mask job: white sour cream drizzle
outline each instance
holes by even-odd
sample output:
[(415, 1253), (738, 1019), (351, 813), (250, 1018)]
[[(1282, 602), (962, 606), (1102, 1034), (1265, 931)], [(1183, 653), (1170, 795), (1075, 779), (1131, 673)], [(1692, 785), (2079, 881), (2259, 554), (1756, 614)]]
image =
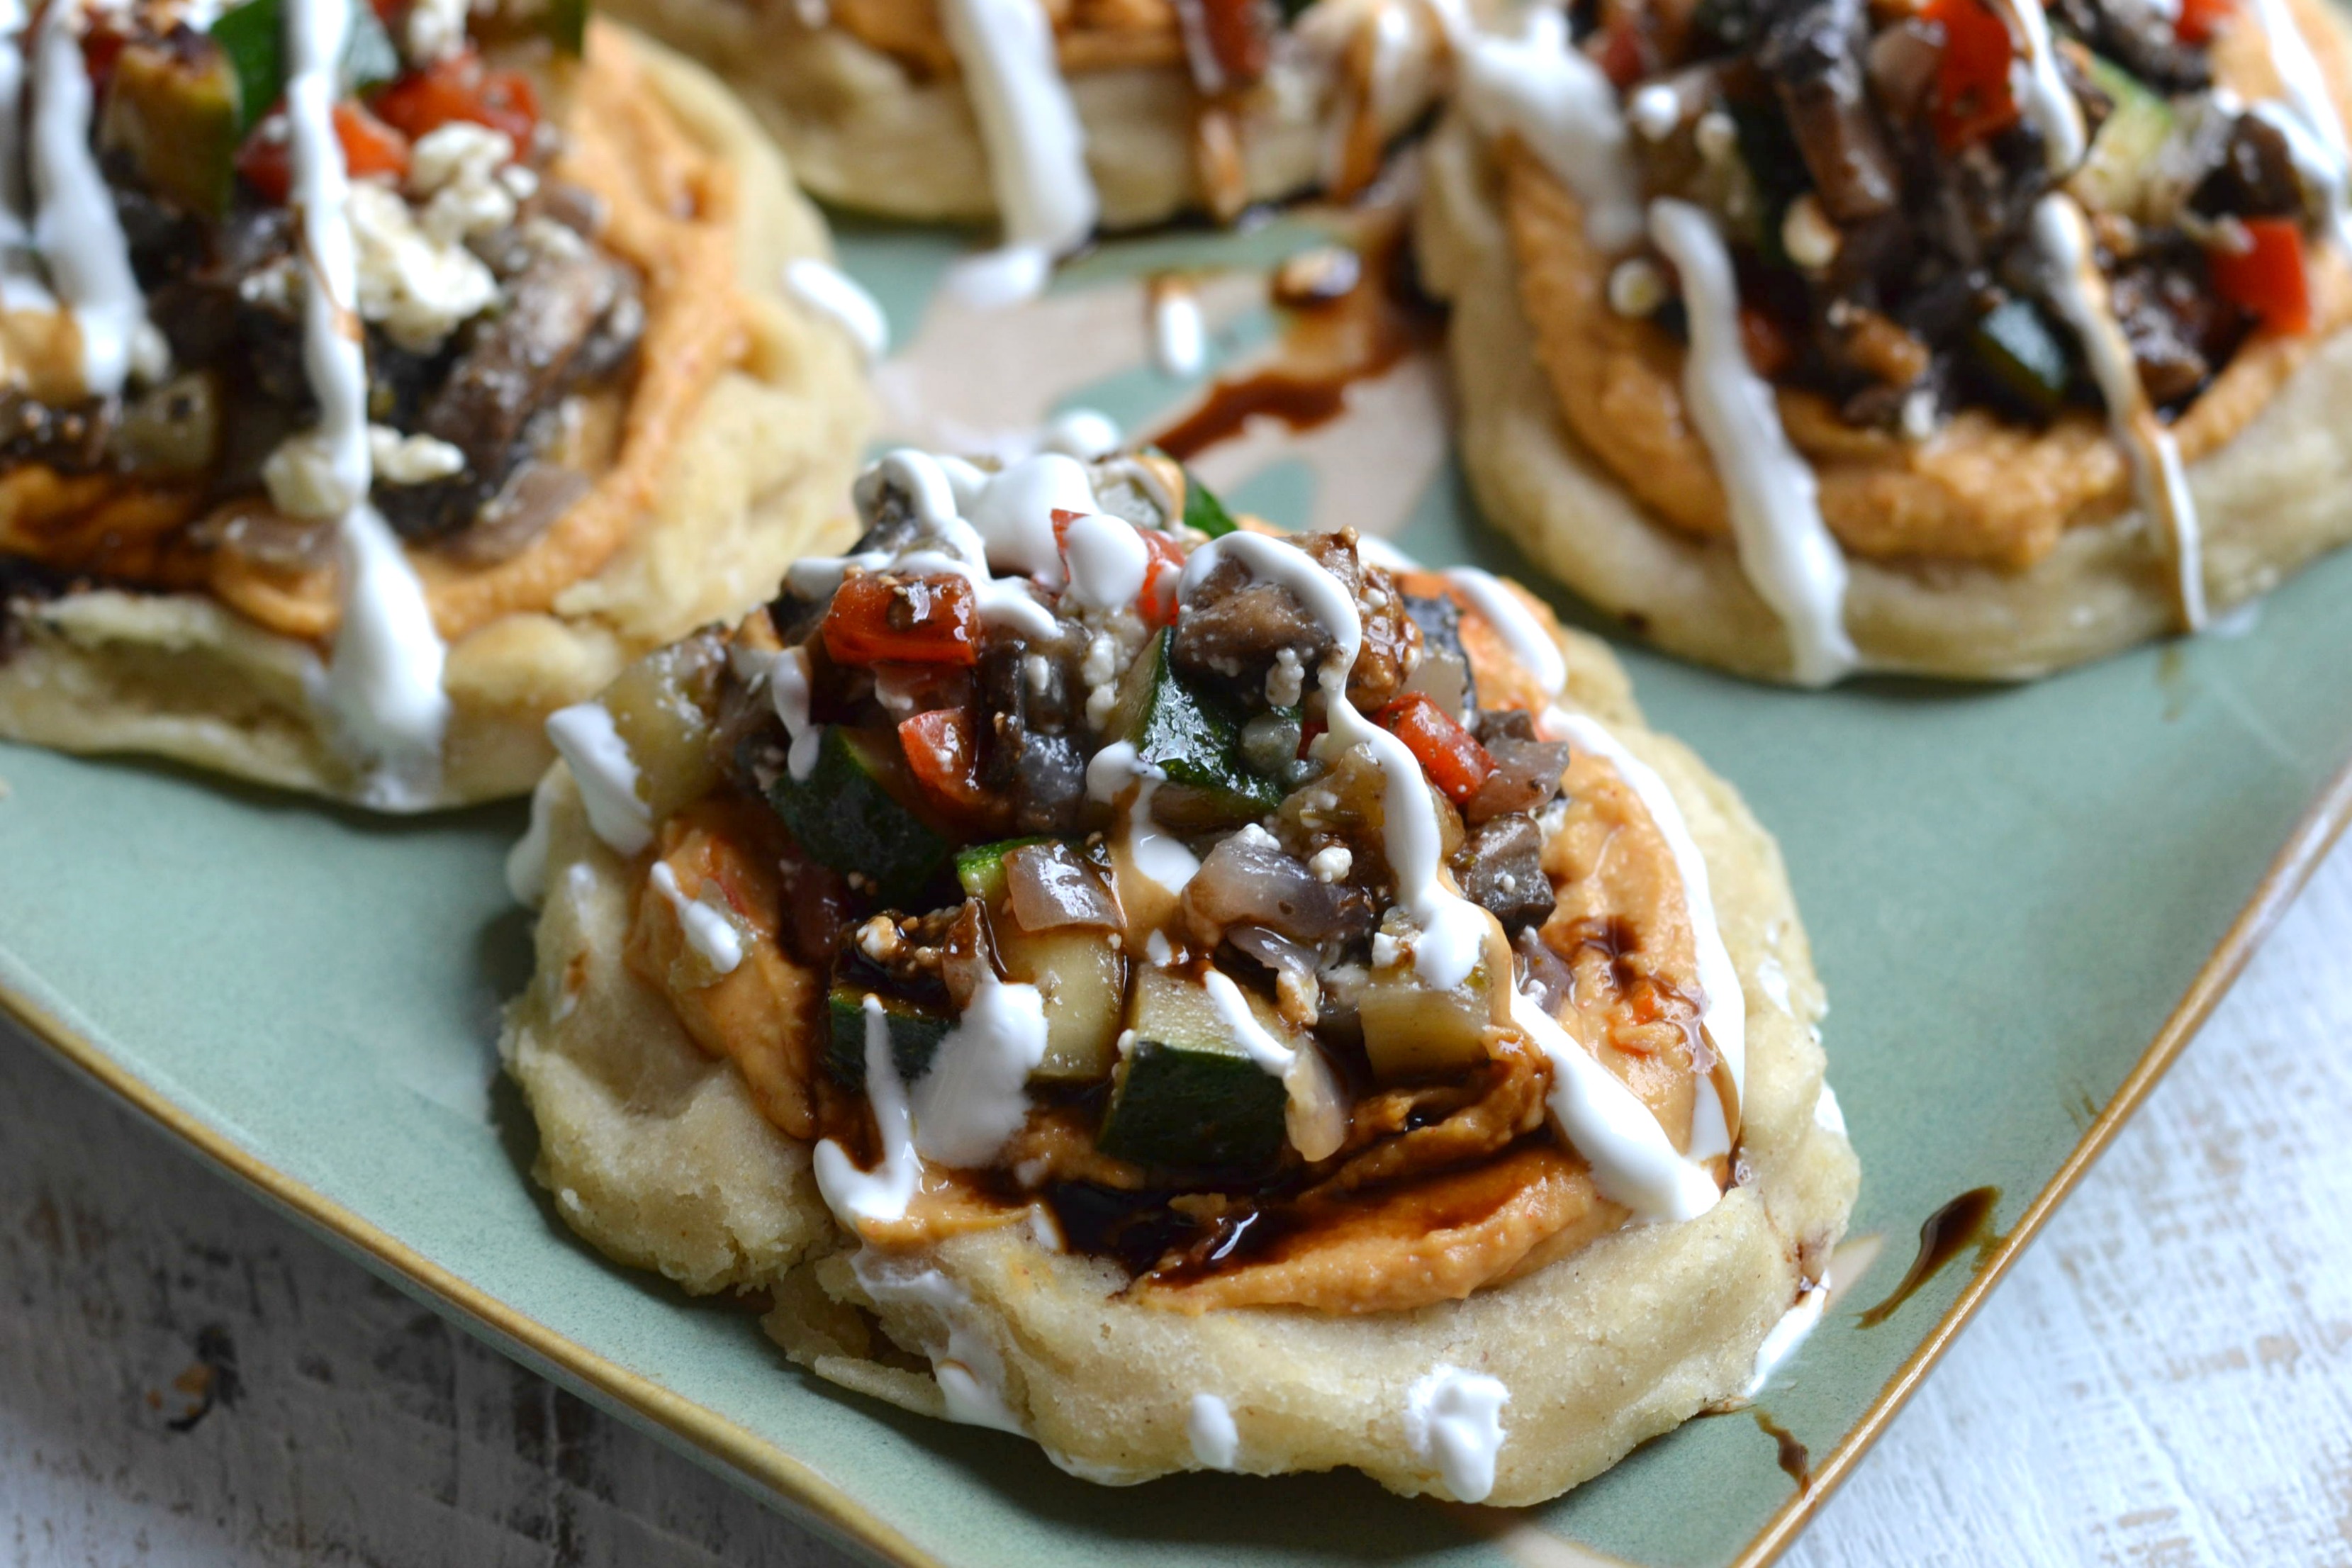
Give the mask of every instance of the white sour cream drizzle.
[(1200, 869), (1200, 860), (1180, 838), (1160, 827), (1150, 812), (1151, 798), (1166, 776), (1160, 769), (1139, 762), (1133, 743), (1120, 741), (1099, 750), (1088, 763), (1087, 780), (1089, 798), (1100, 804), (1114, 804), (1131, 784), (1136, 786), (1128, 808), (1128, 847), (1130, 858), (1141, 875), (1171, 894), (1180, 894)]
[(2053, 175), (2063, 178), (2081, 163), (2087, 151), (2087, 136), (2080, 107), (2063, 79), (2041, 0), (2000, 0), (1999, 10), (2007, 26), (2018, 53), (2011, 67), (2011, 89), (2023, 118), (2039, 132), (2044, 141), (2047, 167)]
[(921, 1167), (906, 1089), (897, 1071), (887, 1016), (877, 996), (864, 997), (866, 1092), (875, 1120), (883, 1158), (872, 1172), (859, 1169), (843, 1146), (832, 1139), (819, 1142), (814, 1153), (813, 1167), (823, 1199), (838, 1220), (854, 1232), (860, 1218), (891, 1223), (902, 1218), (919, 1184)]
[(543, 774), (532, 792), (527, 833), (511, 847), (503, 868), (510, 896), (520, 905), (537, 909), (545, 896), (551, 850), (551, 816), (556, 776), (551, 769)]
[(1003, 248), (960, 263), (951, 275), (950, 285), (974, 305), (1004, 305), (1033, 298), (1044, 289), (1055, 259), (1086, 241), (1098, 214), (1098, 197), (1085, 159), (1084, 132), (1068, 87), (1060, 73), (1051, 24), (1039, 0), (941, 0), (939, 13), (947, 42), (957, 58), (982, 136), (1003, 232)]
[(805, 782), (813, 773), (819, 754), (824, 727), (811, 721), (811, 667), (805, 647), (796, 645), (778, 652), (769, 670), (770, 701), (788, 736), (787, 772), (795, 782)]
[(802, 304), (834, 322), (855, 342), (869, 363), (882, 359), (888, 349), (888, 318), (872, 294), (838, 267), (816, 258), (799, 258), (786, 264), (782, 279), (789, 294)]
[(2077, 334), (2106, 407), (2112, 437), (2124, 449), (2132, 470), (2136, 498), (2148, 528), (2170, 555), (2181, 619), (2189, 631), (2201, 631), (2207, 620), (2200, 521), (2174, 438), (2149, 404), (2132, 351), (2110, 307), (2106, 282), (2096, 268), (2086, 221), (2073, 198), (2054, 192), (2040, 199), (2032, 215), (2033, 240), (2045, 264), (2050, 301)]
[(1843, 554), (1821, 517), (1815, 472), (1790, 444), (1771, 386), (1748, 364), (1739, 331), (1738, 287), (1724, 238), (1704, 209), (1676, 199), (1660, 199), (1648, 209), (1651, 238), (1677, 271), (1688, 324), (1689, 346), (1684, 361), (1683, 389), (1689, 411), (1724, 484), (1740, 563), (1752, 584), (1782, 621), (1790, 644), (1793, 677), (1801, 685), (1825, 686), (1855, 669), (1860, 659), (1843, 622), (1849, 572)]
[(1847, 1126), (1839, 1100), (1832, 1088), (1825, 1079), (1821, 1087), (1813, 1112), (1813, 1121), (1817, 1127), (1841, 1136), (1846, 1136)]
[(1779, 1320), (1759, 1346), (1750, 1379), (1743, 1391), (1743, 1398), (1755, 1399), (1782, 1364), (1791, 1358), (1821, 1321), (1831, 1295), (1831, 1280), (1826, 1277), (1804, 1287), (1793, 1307)]
[(30, 153), (31, 188), (37, 203), (30, 237), (46, 262), (57, 297), (71, 313), (80, 334), (84, 386), (93, 395), (110, 395), (122, 389), (146, 336), (145, 356), (152, 357), (153, 339), (113, 200), (90, 144), (95, 93), (79, 37), (86, 8), (83, 0), (53, 0), (35, 29)]
[[(1711, 1075), (1702, 1075), (1688, 1155), (1678, 1154), (1638, 1097), (1579, 1046), (1531, 998), (1514, 998), (1514, 1014), (1541, 1015), (1550, 1028), (1528, 1028), (1538, 1045), (1551, 1053), (1565, 1046), (1577, 1059), (1556, 1058), (1551, 1108), (1570, 1144), (1585, 1154), (1604, 1194), (1646, 1219), (1687, 1218), (1712, 1206), (1719, 1195), (1698, 1162), (1731, 1152), (1727, 1119)], [(1634, 792), (1673, 854), (1693, 932), (1704, 1028), (1738, 1092), (1744, 1094), (1746, 999), (1717, 918), (1706, 861), (1664, 781), (1596, 720), (1554, 704), (1542, 717), (1541, 729), (1604, 758)], [(1523, 602), (1492, 574), (1466, 566), (1447, 573), (1448, 579), (1478, 609), (1521, 665), (1534, 674), (1548, 697), (1559, 698), (1567, 672), (1558, 645)], [(1588, 1063), (1617, 1089), (1613, 1091), (1583, 1071)], [(1584, 1087), (1565, 1089), (1572, 1074)]]
[(1483, 954), (1489, 925), (1484, 913), (1442, 882), (1443, 846), (1436, 808), (1420, 763), (1402, 739), (1361, 716), (1347, 697), (1347, 684), (1361, 642), (1361, 624), (1352, 596), (1339, 580), (1294, 545), (1261, 535), (1234, 531), (1194, 549), (1179, 581), (1179, 601), (1186, 603), (1222, 561), (1237, 558), (1258, 580), (1280, 584), (1293, 594), (1306, 611), (1334, 640), (1318, 671), (1331, 741), (1342, 748), (1366, 746), (1381, 767), (1385, 780), (1382, 808), (1384, 849), (1396, 880), (1396, 898), (1418, 928), (1412, 942), (1414, 970), (1423, 984), (1438, 991), (1451, 990), (1468, 980)]
[(649, 883), (671, 905), (688, 946), (719, 975), (729, 974), (740, 965), (743, 955), (742, 942), (725, 907), (716, 881), (706, 879), (694, 899), (687, 899), (672, 868), (667, 861), (656, 861), (649, 875)]
[(1462, 79), (1461, 101), (1474, 128), (1489, 139), (1513, 132), (1578, 199), (1584, 210), (1587, 236), (1599, 249), (1614, 253), (1639, 241), (1643, 222), (1637, 184), (1627, 153), (1626, 127), (1612, 86), (1598, 66), (1570, 43), (1564, 13), (1548, 6), (1531, 11), (1519, 38), (1474, 33), (1457, 20), (1452, 31)]
[(1150, 564), (1150, 552), (1134, 526), (1123, 519), (1091, 511), (1069, 522), (1063, 538), (1070, 598), (1083, 609), (1113, 610), (1134, 605), (1141, 594)]
[[(1344, 1143), (1348, 1128), (1346, 1110), (1336, 1075), (1319, 1050), (1310, 1045), (1295, 1048), (1276, 1038), (1260, 1024), (1236, 983), (1213, 965), (1204, 974), (1203, 984), (1219, 1017), (1261, 1070), (1281, 1080), (1286, 1091), (1286, 1131), (1293, 1146), (1309, 1163), (1328, 1158)], [(1263, 830), (1246, 826), (1244, 832)]]
[(1194, 1461), (1205, 1469), (1233, 1471), (1237, 1459), (1239, 1440), (1236, 1424), (1225, 1401), (1216, 1394), (1202, 1393), (1193, 1394), (1188, 1409), (1187, 1434)]
[(930, 1068), (912, 1089), (916, 1148), (924, 1156), (950, 1166), (971, 1168), (987, 1165), (1028, 1117), (1025, 1080), (1044, 1058), (1048, 1038), (1041, 993), (1032, 984), (1002, 982), (992, 977), (982, 979), (954, 1026), (942, 1037)]
[(2271, 59), (2286, 94), (2284, 103), (2257, 107), (2285, 111), (2263, 114), (2273, 125), (2290, 118), (2295, 124), (2285, 129), (2298, 162), (2325, 195), (2329, 224), (2340, 244), (2352, 250), (2352, 214), (2347, 214), (2347, 162), (2352, 162), (2343, 122), (2325, 77), (2286, 0), (2254, 0), (2254, 9)]
[(27, 193), (23, 176), (24, 154), (26, 64), (22, 45), (27, 19), (21, 0), (0, 0), (0, 309), (51, 312), (57, 304), (32, 256)]
[(321, 414), (315, 434), (329, 456), (338, 487), (350, 500), (336, 522), (341, 619), (322, 692), (341, 742), (369, 765), (365, 794), (374, 805), (397, 809), (429, 805), (438, 793), (441, 743), (450, 708), (441, 682), (446, 656), (419, 581), (392, 530), (366, 501), (372, 473), (367, 422), (367, 367), (357, 319), (355, 246), (348, 209), (350, 181), (331, 115), (349, 19), (349, 0), (290, 0), (285, 8), (288, 118), (292, 183), (289, 203), (303, 230), (305, 370)]
[(1198, 296), (1189, 282), (1178, 277), (1154, 279), (1147, 291), (1152, 356), (1156, 367), (1168, 377), (1185, 378), (1199, 374), (1206, 361), (1206, 328)]
[(989, 1163), (1028, 1115), (1025, 1079), (1043, 1058), (1047, 1038), (1041, 995), (1034, 985), (984, 979), (954, 1026), (942, 1037), (931, 1065), (909, 1091), (898, 1076), (886, 1014), (874, 995), (865, 998), (866, 1087), (884, 1154), (873, 1172), (859, 1170), (841, 1144), (827, 1139), (817, 1145), (814, 1163), (821, 1194), (837, 1219), (853, 1231), (860, 1219), (891, 1223), (902, 1218), (918, 1188), (924, 1157), (967, 1169)]
[(593, 832), (618, 855), (634, 856), (651, 845), (653, 835), (650, 806), (638, 792), (638, 769), (625, 740), (618, 734), (610, 710), (593, 700), (560, 710), (546, 721), (546, 735), (573, 774)]
[(1435, 1465), (1446, 1488), (1457, 1501), (1482, 1502), (1493, 1490), (1496, 1460), (1505, 1437), (1499, 1416), (1511, 1394), (1496, 1377), (1442, 1364), (1417, 1381), (1408, 1392), (1404, 1420), (1407, 1439), (1416, 1454)]
[[(923, 1335), (923, 1348), (945, 1402), (947, 1418), (956, 1422), (1027, 1436), (1025, 1426), (1009, 1406), (1003, 1395), (1004, 1363), (995, 1348), (967, 1324), (972, 1302), (964, 1289), (935, 1268), (862, 1248), (851, 1258), (852, 1273), (875, 1304), (926, 1308), (945, 1329)], [(820, 1144), (820, 1154), (835, 1145)]]

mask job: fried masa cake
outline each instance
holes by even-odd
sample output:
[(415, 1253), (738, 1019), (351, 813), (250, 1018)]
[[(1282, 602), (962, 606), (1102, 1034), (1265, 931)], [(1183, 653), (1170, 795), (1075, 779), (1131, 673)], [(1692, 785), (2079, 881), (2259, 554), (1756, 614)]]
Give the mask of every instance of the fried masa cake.
[(2352, 535), (2352, 432), (2338, 413), (2352, 384), (2344, 117), (2352, 80), (2341, 16), (2322, 0), (2220, 0), (2168, 7), (2121, 0), (1943, 0), (1867, 7), (1856, 0), (1706, 0), (1696, 7), (1613, 0), (1465, 42), (1456, 111), (1433, 145), (1420, 216), (1421, 256), (1435, 289), (1450, 300), (1463, 457), (1484, 510), (1564, 582), (1677, 653), (1752, 675), (1822, 685), (1857, 669), (2023, 679), (2210, 621)]
[(785, 264), (821, 265), (826, 236), (765, 137), (711, 76), (637, 37), (560, 5), (522, 16), (425, 0), (389, 14), (342, 0), (144, 0), (117, 6), (57, 0), (0, 37), (26, 87), (27, 134), (0, 133), (0, 226), (13, 233), (0, 319), (0, 734), (75, 751), (152, 752), (261, 782), (404, 811), (528, 791), (548, 763), (545, 715), (601, 688), (632, 659), (758, 597), (834, 521), (867, 413), (856, 348), (839, 327), (782, 297)]
[(866, 533), (851, 555), (797, 563), (771, 605), (640, 661), (600, 698), (555, 716), (560, 751), (509, 870), (519, 895), (541, 902), (535, 980), (509, 1009), (501, 1052), (541, 1131), (535, 1173), (567, 1223), (610, 1255), (698, 1291), (767, 1291), (771, 1334), (819, 1376), (911, 1410), (1029, 1435), (1066, 1470), (1109, 1483), (1202, 1468), (1263, 1474), (1355, 1466), (1398, 1491), (1518, 1504), (1553, 1496), (1700, 1410), (1744, 1395), (1768, 1333), (1812, 1316), (1858, 1181), (1813, 1026), (1823, 1002), (1775, 847), (1727, 784), (1642, 721), (1614, 660), (1516, 588), (1476, 571), (1424, 572), (1351, 531), (1289, 537), (1233, 520), (1165, 458), (1043, 454), (994, 468), (901, 449), (867, 469), (856, 492)]
[(1004, 248), (957, 278), (960, 289), (983, 299), (1020, 298), (1042, 286), (1053, 258), (1082, 246), (1097, 226), (1129, 229), (1202, 210), (1229, 222), (1249, 205), (1316, 189), (1351, 197), (1380, 174), (1388, 143), (1423, 115), (1439, 87), (1444, 6), (1425, 0), (608, 0), (609, 10), (680, 47), (727, 77), (775, 133), (810, 188), (832, 202), (906, 218), (1003, 223)]

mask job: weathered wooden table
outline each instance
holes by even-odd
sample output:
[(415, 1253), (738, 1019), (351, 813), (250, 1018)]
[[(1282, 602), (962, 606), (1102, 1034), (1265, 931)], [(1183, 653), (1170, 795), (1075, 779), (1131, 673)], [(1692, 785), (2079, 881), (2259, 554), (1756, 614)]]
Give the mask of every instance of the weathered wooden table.
[[(249, 1199), (0, 1026), (0, 1558), (12, 1564), (227, 1563), (833, 1565), (844, 1559), (748, 1496), (486, 1350)], [(2352, 1185), (2343, 1154), (2352, 1120), (2352, 841), (2331, 858), (2215, 1018), (1786, 1561), (1813, 1568), (1920, 1563), (2352, 1564)]]

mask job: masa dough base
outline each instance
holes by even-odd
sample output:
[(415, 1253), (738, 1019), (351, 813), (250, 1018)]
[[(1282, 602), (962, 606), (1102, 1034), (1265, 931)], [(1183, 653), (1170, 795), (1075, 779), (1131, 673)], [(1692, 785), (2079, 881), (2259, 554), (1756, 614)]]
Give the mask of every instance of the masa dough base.
[[(1847, 1140), (1814, 1121), (1825, 1060), (1812, 1026), (1823, 1004), (1777, 848), (1734, 793), (1681, 744), (1643, 728), (1618, 666), (1599, 642), (1569, 634), (1569, 700), (1602, 719), (1668, 783), (1706, 860), (1722, 932), (1745, 988), (1748, 1028), (1745, 1181), (1701, 1220), (1622, 1231), (1517, 1281), (1412, 1312), (1340, 1317), (1292, 1309), (1244, 1309), (1186, 1315), (1120, 1300), (1125, 1273), (1104, 1260), (1047, 1250), (1024, 1224), (960, 1237), (881, 1267), (862, 1268), (817, 1194), (807, 1151), (761, 1118), (737, 1069), (699, 1051), (657, 994), (630, 975), (621, 959), (635, 869), (592, 837), (570, 777), (559, 767), (549, 783), (550, 865), (534, 983), (509, 1012), (501, 1054), (538, 1118), (542, 1146), (534, 1172), (575, 1230), (618, 1260), (658, 1270), (691, 1290), (771, 1290), (768, 1329), (793, 1359), (831, 1381), (924, 1415), (948, 1414), (927, 1356), (999, 1362), (1009, 1411), (1065, 1469), (1120, 1484), (1196, 1468), (1186, 1427), (1193, 1394), (1223, 1397), (1240, 1433), (1237, 1469), (1266, 1474), (1355, 1467), (1402, 1494), (1445, 1493), (1436, 1466), (1406, 1438), (1407, 1389), (1440, 1364), (1496, 1376), (1510, 1389), (1493, 1502), (1522, 1505), (1552, 1496), (1608, 1468), (1637, 1444), (1744, 1390), (1759, 1342), (1793, 1302), (1802, 1265), (1817, 1274), (1846, 1224), (1859, 1176)], [(887, 1281), (910, 1268), (937, 1270), (938, 1287), (891, 1289)]]
[[(749, 342), (742, 361), (719, 379), (670, 459), (654, 507), (604, 569), (564, 590), (553, 614), (508, 615), (451, 647), (444, 683), (452, 703), (438, 806), (527, 793), (552, 758), (541, 729), (547, 713), (601, 690), (629, 660), (765, 595), (789, 563), (852, 526), (843, 506), (869, 416), (857, 350), (835, 324), (784, 300), (780, 277), (787, 260), (829, 251), (821, 218), (794, 188), (789, 169), (739, 103), (705, 70), (634, 37), (649, 76), (683, 127), (734, 171), (741, 198), (738, 236)], [(72, 752), (153, 753), (262, 784), (349, 800), (360, 799), (362, 780), (332, 743), (309, 695), (324, 670), (318, 648), (263, 631), (208, 596), (98, 590), (37, 604), (16, 624), (21, 645), (0, 656), (0, 735)]]
[[(723, 75), (784, 147), (803, 186), (828, 202), (902, 219), (986, 223), (999, 216), (986, 154), (968, 97), (959, 79), (920, 79), (890, 57), (836, 27), (805, 26), (787, 0), (609, 0), (599, 11), (658, 36)], [(1196, 171), (1193, 127), (1198, 100), (1187, 73), (1177, 68), (1136, 67), (1074, 72), (1068, 78), (1106, 228), (1150, 226), (1209, 205)], [(1240, 121), (1244, 185), (1252, 202), (1282, 199), (1321, 184), (1328, 139), (1317, 97), (1296, 79), (1255, 100)], [(1420, 116), (1433, 89), (1432, 62), (1424, 57), (1391, 94), (1380, 129), (1385, 140)]]
[[(1754, 678), (1790, 679), (1790, 650), (1781, 624), (1748, 583), (1729, 541), (1696, 540), (1654, 521), (1567, 426), (1537, 360), (1497, 202), (1496, 169), (1465, 123), (1449, 118), (1427, 146), (1416, 237), (1425, 281), (1454, 307), (1448, 345), (1459, 409), (1457, 447), (1481, 510), (1549, 573), (1670, 652)], [(2175, 629), (2171, 579), (2137, 509), (2105, 523), (2069, 529), (2051, 554), (2023, 573), (1946, 562), (1878, 563), (1853, 556), (1845, 623), (1868, 668), (1876, 670), (1984, 679), (2025, 679), (2118, 651)], [(2263, 594), (2315, 556), (2352, 541), (2352, 331), (2322, 345), (2242, 434), (2186, 470), (2203, 528), (2206, 595), (2216, 615)]]

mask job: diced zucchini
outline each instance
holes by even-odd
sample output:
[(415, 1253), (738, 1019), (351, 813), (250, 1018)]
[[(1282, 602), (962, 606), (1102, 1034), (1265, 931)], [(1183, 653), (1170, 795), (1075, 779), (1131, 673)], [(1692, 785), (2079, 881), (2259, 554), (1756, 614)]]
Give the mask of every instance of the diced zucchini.
[(2064, 404), (2073, 376), (2072, 359), (2065, 341), (2037, 302), (2024, 297), (2011, 297), (1977, 320), (1968, 341), (1970, 360), (1998, 391), (2014, 399), (2034, 414), (2047, 416)]
[(1250, 768), (1240, 754), (1238, 718), (1221, 699), (1192, 688), (1172, 667), (1168, 657), (1173, 631), (1164, 630), (1150, 643), (1126, 676), (1112, 730), (1113, 738), (1133, 742), (1139, 762), (1162, 771), (1168, 782), (1154, 795), (1153, 814), (1164, 823), (1190, 832), (1257, 820), (1279, 806), (1283, 792), (1277, 782)]
[(576, 57), (583, 53), (586, 29), (591, 8), (590, 0), (550, 0), (546, 15), (546, 28), (549, 37), (560, 52)]
[[(1494, 1020), (1488, 966), (1482, 961), (1462, 984), (1450, 991), (1433, 990), (1416, 974), (1411, 955), (1401, 944), (1391, 963), (1374, 965), (1359, 998), (1358, 1008), (1366, 1055), (1376, 1079), (1387, 1082), (1447, 1072), (1484, 1062), (1488, 1056), (1487, 1032)], [(1376, 943), (1376, 955), (1391, 945)]]
[(653, 651), (625, 668), (599, 698), (638, 768), (638, 790), (656, 822), (710, 792), (719, 780), (712, 717), (725, 652), (719, 637), (706, 631)]
[(1047, 1047), (1033, 1078), (1087, 1081), (1107, 1076), (1112, 1068), (1124, 1004), (1125, 960), (1104, 931), (1076, 928), (1034, 933), (1024, 930), (1007, 909), (1004, 859), (1013, 849), (1053, 841), (1043, 837), (1027, 837), (967, 847), (955, 854), (956, 873), (966, 895), (987, 907), (999, 964), (1009, 981), (1034, 984), (1041, 994), (1047, 1027)]
[(1046, 838), (1033, 837), (970, 847), (958, 850), (955, 857), (956, 873), (967, 897), (982, 900), (993, 911), (1005, 895), (1004, 856), (1023, 846), (1046, 842)]
[(926, 1073), (952, 1020), (904, 999), (874, 994), (852, 984), (835, 984), (828, 993), (829, 1040), (824, 1065), (830, 1075), (847, 1087), (863, 1089), (866, 1075), (866, 1016), (864, 1005), (866, 994), (873, 994), (880, 1003), (890, 1042), (894, 1066), (901, 1082), (910, 1084)]
[(808, 854), (827, 867), (865, 879), (885, 902), (900, 903), (913, 897), (949, 864), (950, 843), (902, 802), (898, 791), (908, 788), (893, 736), (866, 734), (837, 725), (825, 729), (814, 765), (805, 781), (782, 772), (768, 786), (771, 803)]
[[(239, 140), (279, 102), (285, 89), (283, 0), (247, 0), (219, 14), (206, 33), (226, 56), (236, 84), (236, 136)], [(348, 97), (395, 79), (402, 68), (397, 49), (370, 5), (353, 5), (338, 70), (340, 92)]]
[(135, 42), (118, 55), (107, 97), (100, 140), (106, 147), (127, 154), (152, 194), (190, 214), (216, 216), (226, 205), (232, 184), (233, 163), (239, 138), (238, 81), (225, 52), (204, 45), (184, 49)]
[[(1201, 982), (1184, 974), (1145, 965), (1137, 970), (1127, 1016), (1133, 1038), (1121, 1053), (1097, 1146), (1113, 1157), (1160, 1167), (1257, 1172), (1276, 1164), (1285, 1143), (1286, 1088), (1251, 1057)], [(1250, 996), (1253, 1016), (1277, 1038), (1293, 1039), (1274, 1011)]]
[(283, 61), (283, 18), (280, 0), (247, 0), (219, 14), (207, 33), (226, 56), (237, 84), (236, 132), (240, 139), (271, 110), (282, 93), (285, 76)]
[(1034, 934), (1022, 930), (1014, 921), (1000, 912), (994, 917), (992, 929), (1001, 966), (1008, 981), (1031, 983), (1040, 991), (1047, 1032), (1046, 1048), (1032, 1078), (1068, 1081), (1098, 1079), (1112, 1071), (1120, 1030), (1126, 965), (1124, 955), (1111, 945), (1108, 932), (1076, 928)]
[(2173, 133), (2177, 117), (2165, 99), (2115, 63), (2095, 55), (2090, 57), (2090, 79), (2115, 106), (2092, 143), (2085, 159), (2068, 182), (2068, 190), (2091, 211), (2130, 216), (2139, 214), (2159, 153)]

